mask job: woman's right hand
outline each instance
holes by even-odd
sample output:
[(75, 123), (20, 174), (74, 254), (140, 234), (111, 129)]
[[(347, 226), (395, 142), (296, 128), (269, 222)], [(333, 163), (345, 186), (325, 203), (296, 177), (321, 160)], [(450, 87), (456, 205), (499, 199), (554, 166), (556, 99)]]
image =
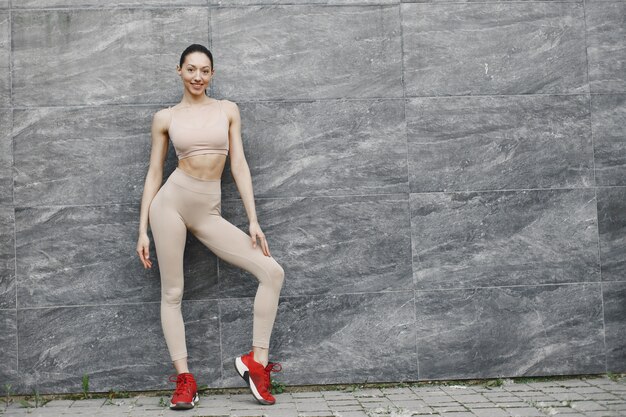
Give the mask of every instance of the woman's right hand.
[(152, 264), (151, 260), (149, 258), (149, 249), (150, 241), (147, 233), (140, 234), (138, 239), (136, 251), (145, 269), (151, 268)]

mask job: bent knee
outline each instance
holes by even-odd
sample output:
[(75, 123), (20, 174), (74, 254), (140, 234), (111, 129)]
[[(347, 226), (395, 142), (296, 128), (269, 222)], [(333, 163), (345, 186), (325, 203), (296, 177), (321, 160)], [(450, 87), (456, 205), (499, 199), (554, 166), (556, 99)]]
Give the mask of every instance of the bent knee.
[(271, 280), (273, 285), (280, 289), (284, 282), (284, 278), (285, 274), (284, 270), (280, 264), (274, 260), (269, 271)]

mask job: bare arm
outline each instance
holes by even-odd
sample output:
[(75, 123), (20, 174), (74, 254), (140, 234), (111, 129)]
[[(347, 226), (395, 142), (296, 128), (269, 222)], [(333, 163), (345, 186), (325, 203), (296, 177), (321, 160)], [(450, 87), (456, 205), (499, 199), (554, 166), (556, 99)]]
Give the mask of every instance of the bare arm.
[(256, 240), (258, 235), (261, 242), (261, 248), (266, 256), (271, 256), (267, 242), (258, 222), (255, 205), (252, 181), (248, 164), (244, 153), (241, 135), (241, 119), (239, 109), (236, 103), (225, 100), (228, 115), (230, 123), (229, 132), (229, 152), (231, 168), (231, 172), (243, 202), (250, 224), (250, 231), (253, 247), (256, 247)]
[(149, 222), (149, 207), (154, 197), (162, 185), (163, 169), (167, 152), (169, 137), (167, 131), (169, 125), (170, 117), (169, 110), (164, 109), (157, 112), (154, 116), (152, 121), (151, 134), (152, 138), (149, 168), (145, 179), (141, 205), (139, 227), (139, 236), (137, 246), (137, 252), (145, 268), (151, 267), (151, 262), (149, 259), (149, 239), (147, 233)]

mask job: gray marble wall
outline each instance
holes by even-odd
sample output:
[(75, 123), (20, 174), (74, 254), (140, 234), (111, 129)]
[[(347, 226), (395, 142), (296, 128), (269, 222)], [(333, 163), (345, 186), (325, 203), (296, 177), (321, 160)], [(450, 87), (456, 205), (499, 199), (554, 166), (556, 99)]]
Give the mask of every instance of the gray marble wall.
[[(214, 52), (216, 73), (209, 95), (238, 102), (242, 113), (244, 146), (252, 174), (258, 215), (274, 256), (287, 272), (271, 346), (271, 357), (285, 366), (276, 378), (288, 384), (476, 378), (626, 372), (626, 17), (625, 0), (520, 1), (276, 0), (6, 0), (0, 1), (0, 260), (0, 380), (19, 392), (80, 392), (82, 374), (89, 374), (92, 391), (168, 388), (172, 371), (159, 322), (160, 282), (157, 267), (145, 272), (134, 252), (141, 194), (149, 157), (151, 117), (157, 110), (180, 101), (181, 85), (174, 68), (183, 49), (191, 43), (204, 43)], [(186, 252), (184, 309), (191, 366), (200, 383), (215, 387), (243, 386), (232, 366), (233, 357), (250, 349), (255, 277), (220, 260), (190, 235)], [(228, 167), (223, 176), (223, 216), (247, 232), (247, 218)], [(176, 164), (170, 148), (167, 175)]]

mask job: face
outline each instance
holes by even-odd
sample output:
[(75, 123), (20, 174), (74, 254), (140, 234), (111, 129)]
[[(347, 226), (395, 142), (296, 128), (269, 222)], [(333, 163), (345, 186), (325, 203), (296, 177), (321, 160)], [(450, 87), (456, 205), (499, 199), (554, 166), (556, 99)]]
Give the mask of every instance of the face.
[(185, 88), (190, 94), (197, 95), (205, 94), (205, 90), (208, 86), (214, 73), (211, 65), (211, 61), (207, 55), (201, 52), (194, 52), (187, 55), (181, 69), (177, 64), (177, 71), (183, 82)]

